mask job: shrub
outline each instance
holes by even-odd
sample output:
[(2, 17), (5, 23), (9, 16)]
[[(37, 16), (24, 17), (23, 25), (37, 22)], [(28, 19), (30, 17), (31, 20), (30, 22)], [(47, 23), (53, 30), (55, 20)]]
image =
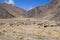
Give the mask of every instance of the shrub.
[(5, 30), (3, 30), (3, 32), (8, 32)]
[(4, 33), (0, 32), (0, 36), (4, 35)]
[(37, 40), (43, 40), (43, 38), (42, 37), (38, 37)]
[(50, 26), (48, 26), (48, 25), (44, 25), (45, 28)]

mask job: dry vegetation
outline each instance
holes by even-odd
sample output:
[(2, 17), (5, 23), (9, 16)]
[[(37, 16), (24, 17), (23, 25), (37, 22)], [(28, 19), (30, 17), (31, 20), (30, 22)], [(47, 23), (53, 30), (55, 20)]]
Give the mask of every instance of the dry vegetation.
[[(60, 22), (52, 21), (46, 20), (40, 19), (42, 20), (37, 19), (27, 18), (19, 18), (21, 19), (18, 18), (16, 19), (6, 19), (8, 20), (4, 19), (0, 19), (0, 40), (60, 40)], [(19, 19), (19, 20), (18, 21), (18, 19)]]

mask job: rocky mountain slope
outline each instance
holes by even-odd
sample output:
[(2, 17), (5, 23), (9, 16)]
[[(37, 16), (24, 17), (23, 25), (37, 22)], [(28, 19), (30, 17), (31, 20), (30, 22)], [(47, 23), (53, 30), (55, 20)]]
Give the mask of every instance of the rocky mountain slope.
[(13, 5), (4, 3), (0, 3), (0, 18), (8, 18), (19, 17), (23, 17), (27, 15), (27, 12), (23, 9), (17, 7)]
[(44, 6), (40, 6), (32, 9), (28, 11), (28, 12), (23, 9), (17, 7), (13, 5), (4, 3), (0, 3), (0, 18), (7, 18), (20, 17), (25, 17), (38, 18), (44, 19), (55, 20), (60, 20), (60, 0), (52, 0), (52, 2)]
[(46, 6), (37, 7), (33, 9), (32, 8), (29, 12), (28, 10), (29, 14), (29, 17), (39, 18), (52, 20), (52, 19), (56, 20), (60, 20), (60, 0), (52, 0), (52, 2), (51, 3), (46, 5)]

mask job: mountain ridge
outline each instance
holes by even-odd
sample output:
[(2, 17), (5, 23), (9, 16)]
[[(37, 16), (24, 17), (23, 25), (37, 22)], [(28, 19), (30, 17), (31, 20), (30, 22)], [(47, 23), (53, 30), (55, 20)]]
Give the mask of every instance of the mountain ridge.
[[(0, 18), (14, 18), (15, 17), (16, 18), (16, 17), (25, 17), (25, 18), (39, 18), (39, 19), (48, 19), (48, 20), (60, 20), (60, 0), (52, 0), (52, 2), (44, 6), (39, 6), (28, 11), (27, 11), (21, 8), (19, 8), (15, 6), (10, 4), (2, 3), (2, 4), (0, 4), (0, 6), (2, 9), (0, 9)], [(3, 11), (4, 10), (4, 11)], [(6, 12), (5, 11), (6, 11)], [(5, 12), (5, 13), (4, 12)], [(3, 14), (2, 14), (3, 13)], [(6, 15), (7, 14), (7, 15)], [(2, 15), (2, 16), (1, 16)]]
[[(0, 11), (1, 13), (0, 14), (3, 16), (3, 14), (5, 14), (4, 16), (9, 16), (9, 15), (7, 15), (6, 14), (2, 12), (4, 10), (4, 12), (6, 11), (8, 11), (8, 14), (10, 13), (11, 15), (13, 15), (14, 17), (23, 17), (26, 16), (28, 14), (28, 12), (26, 12), (24, 9), (21, 8), (19, 8), (13, 5), (10, 4), (6, 4), (6, 3), (1, 3), (0, 6), (2, 9), (0, 9)], [(9, 18), (9, 17), (6, 17)], [(4, 9), (5, 9), (5, 10)], [(3, 13), (3, 14), (2, 13)], [(3, 18), (3, 17), (2, 17)]]
[(28, 12), (30, 16), (30, 17), (39, 18), (52, 20), (60, 20), (60, 15), (59, 17), (60, 13), (60, 10), (59, 12), (60, 8), (60, 0), (51, 0), (53, 1), (49, 4), (45, 6), (41, 7), (37, 7), (33, 9), (32, 9), (29, 11)]

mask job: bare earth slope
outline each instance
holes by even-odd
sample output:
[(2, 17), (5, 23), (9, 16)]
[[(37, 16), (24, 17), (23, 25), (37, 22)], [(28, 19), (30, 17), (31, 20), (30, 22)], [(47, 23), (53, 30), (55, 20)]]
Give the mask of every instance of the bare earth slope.
[(51, 19), (52, 21), (52, 19), (56, 20), (60, 20), (60, 0), (51, 0), (53, 1), (49, 4), (45, 6), (39, 7), (35, 7), (37, 8), (31, 9), (29, 12), (28, 10), (29, 13), (30, 18), (31, 17), (40, 18), (47, 19)]
[(6, 18), (19, 17), (23, 17), (27, 15), (27, 12), (23, 9), (17, 7), (13, 5), (4, 3), (1, 3), (0, 6), (0, 18)]

